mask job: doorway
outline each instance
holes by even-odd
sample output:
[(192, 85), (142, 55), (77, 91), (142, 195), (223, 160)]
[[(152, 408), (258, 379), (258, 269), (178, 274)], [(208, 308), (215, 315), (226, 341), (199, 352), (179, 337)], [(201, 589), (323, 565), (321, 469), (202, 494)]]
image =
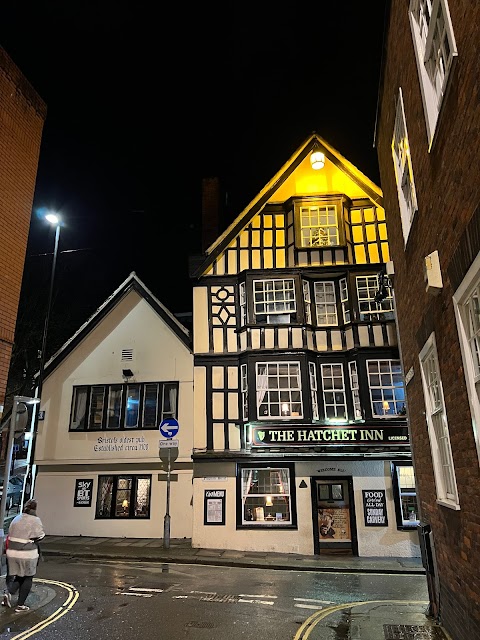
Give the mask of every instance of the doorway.
[(315, 555), (327, 554), (358, 555), (358, 550), (355, 521), (353, 494), (353, 481), (351, 477), (326, 477), (324, 478), (312, 478), (312, 497), (313, 519), (314, 545)]

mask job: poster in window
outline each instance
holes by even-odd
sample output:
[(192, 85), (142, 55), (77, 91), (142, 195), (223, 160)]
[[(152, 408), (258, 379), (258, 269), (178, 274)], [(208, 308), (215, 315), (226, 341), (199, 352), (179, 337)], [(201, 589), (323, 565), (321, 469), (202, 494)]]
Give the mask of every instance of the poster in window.
[(92, 503), (93, 483), (93, 479), (76, 479), (75, 484), (74, 507), (90, 507)]
[(338, 506), (339, 507), (319, 508), (318, 515), (319, 537), (321, 541), (335, 542), (336, 541), (351, 541), (350, 522), (350, 512), (348, 507)]
[(364, 514), (365, 522), (365, 526), (378, 527), (383, 527), (388, 526), (386, 499), (386, 494), (385, 490), (362, 490), (363, 498)]
[(216, 489), (214, 490), (205, 490), (204, 503), (204, 525), (225, 525), (225, 502), (226, 490), (222, 489)]

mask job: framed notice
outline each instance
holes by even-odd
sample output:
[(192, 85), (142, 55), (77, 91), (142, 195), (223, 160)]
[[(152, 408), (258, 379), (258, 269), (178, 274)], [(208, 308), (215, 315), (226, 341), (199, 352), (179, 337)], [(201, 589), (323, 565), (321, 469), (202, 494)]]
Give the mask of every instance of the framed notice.
[(205, 490), (204, 501), (204, 525), (225, 525), (225, 504), (226, 490), (222, 489), (216, 489), (212, 490)]
[(388, 526), (386, 502), (386, 494), (385, 490), (362, 490), (364, 512), (365, 526), (374, 527), (383, 527)]
[(90, 507), (92, 503), (93, 483), (93, 479), (76, 479), (75, 484), (74, 507)]

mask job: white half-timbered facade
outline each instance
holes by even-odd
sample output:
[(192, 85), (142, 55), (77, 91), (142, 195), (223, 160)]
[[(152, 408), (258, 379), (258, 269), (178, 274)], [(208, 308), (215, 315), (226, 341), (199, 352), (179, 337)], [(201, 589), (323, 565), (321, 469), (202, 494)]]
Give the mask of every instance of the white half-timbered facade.
[[(415, 484), (409, 446), (403, 376), (398, 351), (394, 304), (386, 272), (390, 257), (381, 190), (317, 134), (311, 135), (280, 170), (206, 252), (194, 275), (193, 305), (194, 339), (194, 546), (319, 554), (334, 552), (375, 556), (418, 556)], [(322, 153), (324, 166), (319, 170), (312, 169), (311, 153)]]

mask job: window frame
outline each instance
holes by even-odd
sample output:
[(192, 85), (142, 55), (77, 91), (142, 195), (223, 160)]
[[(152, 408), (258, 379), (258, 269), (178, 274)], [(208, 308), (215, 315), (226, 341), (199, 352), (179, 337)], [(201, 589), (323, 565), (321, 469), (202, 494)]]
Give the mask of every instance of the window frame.
[(418, 209), (418, 203), (414, 179), (410, 148), (405, 113), (402, 89), (400, 86), (396, 104), (395, 120), (393, 133), (391, 147), (400, 213), (401, 224), (404, 240), (404, 246), (407, 243), (414, 217)]
[[(358, 314), (359, 322), (378, 322), (382, 321), (391, 322), (395, 320), (395, 314), (394, 299), (392, 293), (379, 303), (375, 302), (375, 296), (378, 290), (378, 280), (377, 275), (371, 274), (359, 274), (355, 276), (355, 282), (357, 301)], [(366, 279), (365, 288), (369, 297), (360, 298), (359, 281), (362, 278)], [(369, 304), (370, 311), (361, 311), (361, 302)], [(391, 301), (391, 308), (387, 309), (381, 308), (385, 301)], [(367, 281), (372, 280), (374, 281), (372, 285)], [(370, 291), (374, 291), (374, 295), (370, 295)], [(387, 314), (392, 314), (392, 317), (387, 317)], [(362, 315), (367, 317), (362, 319)]]
[[(408, 12), (423, 104), (427, 135), (428, 148), (430, 152), (434, 144), (440, 115), (450, 85), (450, 81), (458, 56), (458, 52), (447, 0), (411, 0)], [(438, 33), (438, 25), (444, 26), (441, 41), (434, 42), (434, 35)], [(440, 87), (436, 86), (439, 75), (443, 75)], [(433, 56), (440, 51), (440, 57), (434, 61)], [(427, 12), (421, 10), (426, 4)], [(445, 40), (449, 44), (446, 52)], [(430, 16), (425, 16), (430, 8)]]
[[(68, 431), (72, 433), (91, 432), (109, 432), (113, 433), (118, 431), (131, 432), (145, 431), (158, 429), (160, 422), (167, 417), (177, 418), (179, 405), (179, 381), (149, 381), (137, 383), (117, 383), (105, 384), (77, 385), (72, 387), (72, 397)], [(158, 385), (157, 398), (157, 424), (149, 426), (144, 426), (146, 389), (147, 385)], [(139, 390), (137, 426), (133, 427), (126, 427), (127, 388), (138, 384)], [(114, 428), (108, 426), (109, 422), (109, 401), (111, 388), (122, 388), (119, 426)], [(103, 389), (101, 426), (90, 428), (90, 418), (92, 411), (92, 390), (98, 390)], [(80, 392), (86, 392), (84, 422), (83, 428), (72, 428), (77, 409), (77, 400)], [(165, 394), (171, 388), (175, 388), (176, 392), (175, 405), (175, 411), (164, 409)]]
[[(278, 464), (274, 464), (267, 462), (238, 463), (236, 467), (236, 480), (237, 484), (236, 489), (237, 500), (236, 511), (236, 529), (264, 530), (265, 529), (290, 530), (298, 530), (297, 517), (296, 482), (295, 473), (295, 463), (283, 462)], [(285, 469), (288, 471), (290, 506), (290, 522), (283, 524), (276, 520), (270, 521), (256, 521), (260, 524), (253, 524), (254, 521), (244, 520), (243, 495), (243, 484), (242, 471), (249, 469), (253, 470), (280, 469)], [(272, 493), (267, 495), (281, 495)]]
[[(256, 419), (260, 421), (267, 421), (278, 420), (282, 421), (291, 420), (303, 420), (305, 411), (303, 395), (302, 374), (302, 360), (270, 360), (262, 360), (254, 362), (255, 387)], [(277, 388), (269, 388), (269, 367), (276, 366), (278, 372), (279, 366), (295, 365), (299, 368), (296, 375), (299, 385), (297, 388), (292, 387), (282, 388), (279, 383)], [(272, 394), (279, 393), (278, 402), (268, 401), (267, 407), (279, 405), (279, 415), (266, 414), (260, 415), (260, 408), (264, 403), (263, 401), (267, 392)], [(288, 390), (290, 397), (292, 392), (298, 392), (299, 396), (299, 402), (290, 399), (288, 403), (290, 406), (290, 411), (289, 415), (281, 415), (282, 404), (287, 404), (286, 400), (282, 401), (280, 395), (281, 391), (285, 394)], [(259, 366), (267, 366), (265, 374), (267, 375), (267, 388), (264, 381), (259, 388)], [(292, 416), (292, 409), (294, 404), (299, 404), (300, 408), (299, 415)], [(263, 392), (261, 399), (258, 394)], [(276, 378), (281, 376), (279, 371)]]
[[(471, 318), (468, 303), (476, 291), (480, 301), (480, 255), (475, 259), (453, 297), (453, 302), (458, 332), (465, 378), (472, 420), (472, 428), (479, 462), (480, 464), (480, 360), (476, 365), (471, 346), (472, 339), (470, 331), (471, 327)], [(480, 349), (480, 335), (478, 335), (479, 347)]]
[[(451, 445), (449, 429), (438, 357), (435, 335), (433, 331), (419, 354), (421, 376), (426, 410), (425, 414), (427, 423), (436, 488), (437, 497), (436, 502), (441, 505), (454, 510), (459, 510), (460, 508), (453, 456)], [(436, 370), (437, 381), (436, 398), (437, 406), (432, 406), (432, 395), (429, 390), (431, 386), (425, 371), (427, 360), (432, 357), (431, 361)], [(452, 491), (448, 491), (445, 471), (446, 461), (451, 469), (451, 487)], [(442, 459), (441, 448), (438, 441), (440, 434), (447, 444), (443, 451), (444, 460)], [(443, 434), (438, 433), (438, 416), (443, 427)], [(432, 416), (437, 416), (434, 423)], [(451, 497), (447, 496), (450, 492)]]
[[(95, 520), (114, 520), (118, 521), (131, 520), (142, 521), (151, 519), (152, 474), (102, 474), (97, 476), (97, 492), (95, 504)], [(128, 478), (132, 480), (132, 487), (131, 491), (135, 498), (130, 500), (128, 515), (120, 516), (116, 515), (116, 497), (119, 490), (118, 485), (119, 479)], [(99, 515), (99, 494), (100, 490), (103, 485), (102, 478), (112, 478), (110, 515)], [(138, 480), (149, 479), (148, 502), (148, 509), (146, 515), (136, 515), (134, 505), (136, 504), (138, 492)]]
[[(321, 362), (320, 370), (322, 389), (323, 413), (325, 422), (334, 424), (339, 422), (343, 423), (347, 423), (349, 419), (349, 411), (345, 381), (343, 362)], [(340, 367), (342, 383), (342, 388), (337, 390), (333, 385), (331, 389), (326, 390), (325, 381), (327, 378), (324, 373), (327, 368), (332, 368), (335, 367)], [(342, 417), (337, 415), (334, 417), (329, 417), (326, 410), (327, 404), (325, 394), (328, 393), (332, 393), (334, 398), (334, 403), (328, 403), (328, 407), (333, 406), (336, 414), (337, 406), (344, 406), (344, 416)], [(339, 393), (343, 394), (343, 403), (336, 404), (335, 395)], [(332, 371), (331, 379), (333, 384), (334, 379), (340, 376), (334, 376)]]
[[(314, 301), (316, 326), (321, 327), (327, 327), (338, 326), (338, 311), (337, 306), (336, 283), (334, 280), (314, 280), (313, 285)], [(318, 299), (323, 294), (324, 298), (333, 293), (333, 302), (327, 300), (319, 301)], [(321, 315), (325, 315), (326, 322), (321, 322), (319, 319)], [(332, 322), (328, 321), (331, 317), (334, 321)], [(333, 306), (334, 312), (330, 311)], [(330, 287), (330, 291), (326, 290)]]
[[(415, 530), (420, 521), (418, 509), (419, 505), (416, 482), (415, 473), (412, 462), (408, 461), (392, 461), (391, 466), (392, 484), (396, 518), (397, 528), (399, 530)], [(403, 517), (402, 500), (402, 496), (415, 496), (417, 508), (416, 514), (417, 518), (414, 520), (407, 520)], [(400, 483), (399, 470), (404, 467), (412, 468), (415, 482), (414, 490), (408, 490), (409, 488), (402, 489)]]
[[(294, 211), (295, 241), (295, 245), (298, 250), (304, 251), (333, 250), (346, 245), (344, 223), (345, 225), (345, 212), (350, 206), (350, 202), (348, 198), (341, 194), (336, 194), (321, 197), (313, 196), (293, 199)], [(302, 239), (303, 238), (302, 231), (303, 228), (314, 228), (311, 226), (302, 226), (302, 209), (316, 207), (320, 209), (334, 205), (335, 209), (337, 236), (337, 244), (317, 245), (304, 245)]]
[[(298, 312), (297, 297), (297, 279), (293, 276), (286, 276), (284, 277), (252, 278), (251, 282), (252, 302), (252, 311), (255, 324), (264, 324), (273, 325), (290, 324), (296, 321)], [(272, 300), (268, 300), (268, 294), (274, 293), (280, 291), (293, 293), (293, 298), (288, 299), (287, 295), (280, 301)], [(287, 307), (289, 303), (293, 304), (293, 308), (287, 309), (269, 311), (268, 305), (276, 305), (282, 303)], [(276, 322), (272, 320), (278, 318), (289, 315), (288, 322)], [(257, 312), (257, 306), (262, 304), (266, 307), (264, 313)], [(255, 288), (256, 283), (263, 283), (263, 291), (256, 291)], [(274, 288), (270, 291), (265, 287), (266, 283), (273, 283)], [(285, 282), (292, 282), (292, 289), (285, 289)], [(283, 289), (275, 288), (275, 283), (283, 282)], [(257, 300), (256, 296), (263, 292), (264, 295), (262, 300)]]
[[(365, 361), (366, 377), (368, 384), (372, 419), (388, 420), (397, 419), (406, 416), (406, 394), (405, 384), (402, 367), (400, 359), (390, 358), (367, 358)], [(397, 401), (394, 396), (392, 400), (385, 400), (384, 390), (391, 389), (393, 393), (397, 387), (393, 384), (393, 378), (392, 363), (398, 363), (403, 382), (403, 392), (404, 396), (403, 403), (405, 413), (398, 413), (378, 415), (375, 411), (374, 404), (380, 402), (377, 400), (373, 400), (372, 389), (382, 389), (382, 407), (385, 402), (393, 402), (395, 403), (403, 401)], [(381, 384), (372, 386), (371, 381), (371, 375), (376, 375), (375, 372), (370, 372), (369, 367), (369, 363), (377, 363), (379, 369), (378, 374), (380, 377), (380, 363), (388, 361), (390, 377), (392, 380), (392, 385), (383, 385)]]

